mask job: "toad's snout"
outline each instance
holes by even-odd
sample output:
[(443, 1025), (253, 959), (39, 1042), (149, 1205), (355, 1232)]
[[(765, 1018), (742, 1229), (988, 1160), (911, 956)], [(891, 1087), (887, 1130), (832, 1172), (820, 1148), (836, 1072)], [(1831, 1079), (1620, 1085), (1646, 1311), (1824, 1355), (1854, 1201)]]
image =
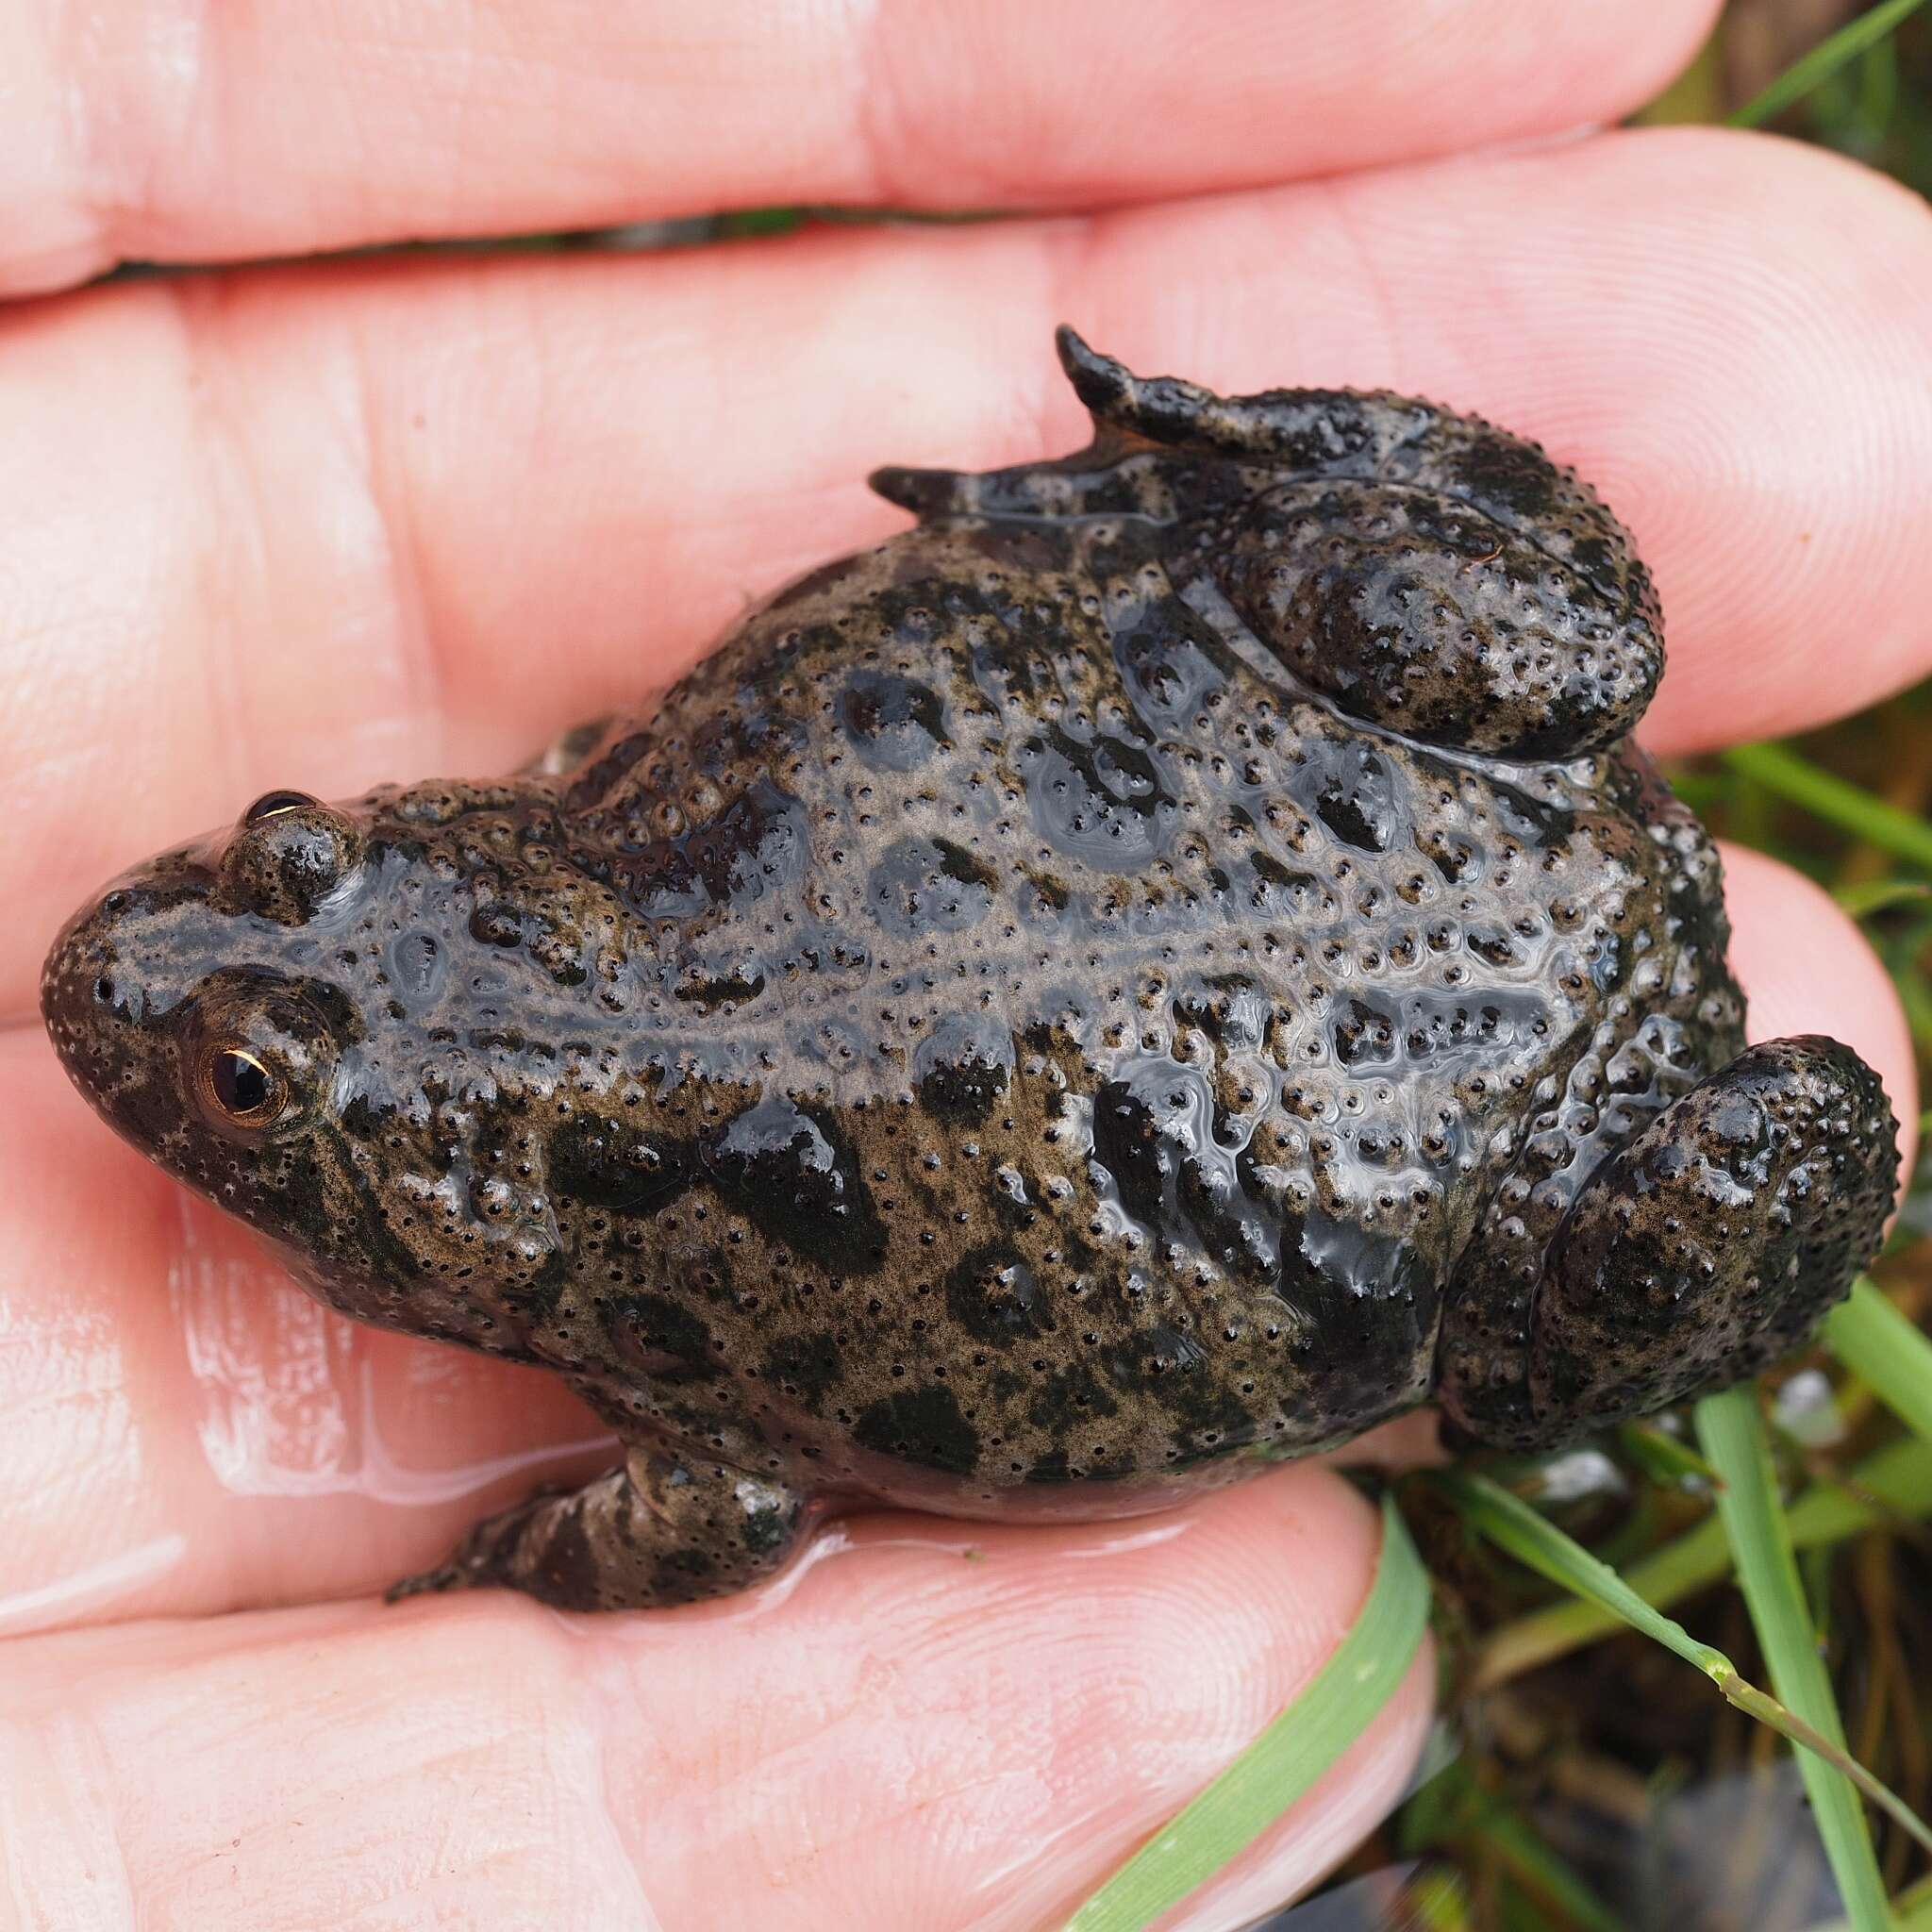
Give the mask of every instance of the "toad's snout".
[(116, 1100), (130, 1089), (140, 1062), (150, 1059), (182, 1002), (190, 997), (205, 965), (197, 935), (207, 896), (207, 874), (185, 859), (168, 859), (125, 877), (70, 920), (54, 941), (42, 969), (41, 1006), (47, 1031), (69, 1074), (89, 1101), (125, 1129)]

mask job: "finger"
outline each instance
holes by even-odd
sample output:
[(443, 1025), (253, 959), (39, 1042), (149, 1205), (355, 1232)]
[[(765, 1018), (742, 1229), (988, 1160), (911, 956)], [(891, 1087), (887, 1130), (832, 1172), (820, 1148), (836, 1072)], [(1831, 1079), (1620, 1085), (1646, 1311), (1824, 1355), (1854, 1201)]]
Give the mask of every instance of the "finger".
[[(0, 1086), (16, 1103), (0, 1116), (0, 1330), (9, 1341), (0, 1352), (0, 1494), (8, 1500), (0, 1553), (0, 1631), (158, 1614), (202, 1613), (370, 1591), (441, 1559), (469, 1522), (530, 1484), (546, 1448), (575, 1471), (609, 1458), (590, 1421), (549, 1377), (512, 1370), (444, 1345), (373, 1334), (310, 1305), (240, 1225), (185, 1192), (112, 1139), (67, 1087), (48, 1046), (23, 1033), (0, 1040)], [(1916, 1115), (1910, 1047), (1891, 988), (1851, 924), (1798, 874), (1747, 852), (1727, 858), (1735, 966), (1750, 995), (1753, 1037), (1820, 1030), (1849, 1041), (1879, 1071), (1902, 1121)], [(1420, 1446), (1382, 1442), (1385, 1457)]]
[(56, 0), (30, 0), (0, 32), (0, 69), (10, 75), (0, 169), (8, 218), (0, 245), (0, 290), (45, 289), (84, 278), (123, 258), (199, 261), (288, 255), (388, 240), (538, 231), (796, 202), (951, 208), (1085, 206), (1282, 179), (1616, 119), (1658, 91), (1707, 31), (1716, 0), (1631, 0), (1555, 13), (1532, 0), (1452, 0), (1421, 12), (1404, 0), (1238, 0), (1205, 9), (1177, 0), (1122, 0), (1100, 21), (1084, 0), (924, 0), (891, 6), (691, 8), (668, 0), (614, 8), (349, 2), (322, 14), (286, 0), (246, 9), (177, 8), (138, 34), (98, 34)]
[(1919, 1106), (1914, 1049), (1906, 1015), (1890, 978), (1848, 915), (1816, 884), (1760, 852), (1726, 843), (1724, 850), (1727, 902), (1734, 926), (1732, 958), (1747, 998), (1747, 1033), (1753, 1042), (1814, 1033), (1835, 1037), (1854, 1048), (1880, 1074), (1900, 1126), (1901, 1172), (1910, 1174), (1916, 1152)]
[[(1365, 1595), (1378, 1534), (1369, 1508), (1332, 1475), (1299, 1470), (1217, 1497), (1156, 1535), (1142, 1529), (973, 1530), (881, 1518), (781, 1591), (728, 1606), (643, 1616), (564, 1618), (499, 1595), (387, 1611), (367, 1605), (32, 1640), (0, 1653), (0, 1699), (11, 1734), (0, 1757), (0, 1809), (16, 1899), (38, 1874), (70, 1911), (91, 1879), (126, 1919), (202, 1925), (458, 1924), (677, 1928), (779, 1922), (791, 1929), (1027, 1928), (1054, 1923), (1287, 1705), (1340, 1640)], [(1426, 1721), (1431, 1685), (1420, 1666), (1359, 1745), (1270, 1845), (1274, 1897), (1311, 1880), (1398, 1792)]]
[(900, 521), (858, 481), (881, 458), (983, 464), (1072, 447), (1082, 432), (1046, 339), (1062, 311), (1134, 360), (1230, 386), (1344, 379), (1433, 392), (1542, 437), (1601, 484), (1657, 568), (1670, 622), (1672, 666), (1647, 731), (1664, 748), (1786, 729), (1856, 705), (1916, 674), (1932, 652), (1919, 505), (1932, 463), (1932, 225), (1918, 204), (1846, 164), (1777, 142), (1674, 132), (1407, 171), (1092, 221), (801, 242), (643, 260), (329, 271), (127, 286), (21, 311), (0, 327), (0, 517), (11, 572), (0, 611), (0, 791), (10, 804), (0, 864), (0, 1013), (25, 1013), (44, 941), (79, 896), (148, 846), (223, 821), (272, 783), (337, 795), (382, 778), (506, 767), (558, 729), (659, 689), (755, 594)]
[(294, 1601), (379, 1587), (441, 1555), (468, 1524), (553, 1475), (586, 1475), (611, 1461), (610, 1438), (553, 1376), (351, 1324), (303, 1296), (265, 1248), (120, 1143), (77, 1106), (48, 1048), (23, 1030), (0, 1035), (0, 1145), (9, 1176), (0, 1263), (0, 1481), (7, 1530), (0, 1548), (0, 1635), (158, 1611)]

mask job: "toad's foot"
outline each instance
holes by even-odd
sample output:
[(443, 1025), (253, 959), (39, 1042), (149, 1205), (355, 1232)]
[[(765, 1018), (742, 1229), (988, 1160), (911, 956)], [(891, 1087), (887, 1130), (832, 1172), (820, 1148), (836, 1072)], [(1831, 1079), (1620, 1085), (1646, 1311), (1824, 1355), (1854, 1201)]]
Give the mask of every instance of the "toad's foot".
[(669, 1606), (737, 1591), (775, 1571), (794, 1552), (810, 1514), (803, 1497), (775, 1481), (661, 1447), (633, 1448), (623, 1466), (573, 1491), (551, 1487), (476, 1524), (443, 1566), (400, 1581), (388, 1591), (388, 1599), (488, 1584), (516, 1588), (558, 1607), (583, 1610)]
[[(1896, 1126), (1878, 1078), (1849, 1048), (1814, 1035), (1754, 1046), (1660, 1113), (1641, 1135), (1591, 1176), (1567, 1217), (1532, 1305), (1528, 1372), (1533, 1427), (1508, 1434), (1513, 1447), (1555, 1442), (1745, 1377), (1801, 1344), (1877, 1249), (1897, 1179)], [(1457, 1391), (1444, 1388), (1445, 1406), (1456, 1415)]]

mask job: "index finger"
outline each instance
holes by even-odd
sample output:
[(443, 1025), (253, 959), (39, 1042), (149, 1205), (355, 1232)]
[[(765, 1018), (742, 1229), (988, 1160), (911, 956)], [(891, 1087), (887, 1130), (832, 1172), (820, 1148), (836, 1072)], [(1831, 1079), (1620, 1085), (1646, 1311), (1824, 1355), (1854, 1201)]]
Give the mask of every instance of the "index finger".
[(1550, 8), (1541, 0), (1360, 0), (1343, 8), (1324, 0), (1116, 0), (1099, 19), (1090, 0), (894, 0), (891, 6), (691, 6), (685, 0), (570, 7), (468, 0), (143, 8), (142, 32), (99, 32), (92, 9), (32, 0), (0, 23), (6, 110), (0, 117), (0, 292), (49, 289), (87, 277), (120, 258), (209, 260), (298, 253), (383, 241), (568, 228), (792, 201), (924, 208), (1082, 207), (1262, 182), (1526, 137), (1622, 115), (1655, 92), (1697, 44), (1716, 0), (1620, 0), (1585, 8)]
[[(595, 1932), (747, 1925), (808, 1932), (1009, 1932), (1054, 1924), (1297, 1696), (1358, 1615), (1377, 1550), (1373, 1512), (1331, 1474), (1308, 1468), (1277, 1472), (1156, 1523), (1027, 1530), (888, 1516), (852, 1526), (786, 1583), (739, 1600), (641, 1615), (561, 1616), (501, 1592), (387, 1610), (367, 1603), (21, 1639), (0, 1655), (0, 1795), (10, 1891), (29, 1924), (132, 1922), (175, 1926), (569, 1925)], [(1243, 1924), (1333, 1864), (1394, 1800), (1429, 1721), (1427, 1653), (1324, 1778), (1197, 1899), (1189, 1924)]]
[(81, 895), (146, 849), (223, 822), (271, 785), (341, 797), (381, 780), (507, 769), (561, 730), (661, 691), (749, 601), (901, 520), (859, 481), (878, 462), (988, 467), (1076, 447), (1086, 431), (1048, 345), (1062, 319), (1143, 371), (1182, 373), (1226, 392), (1302, 380), (1391, 387), (1434, 397), (1541, 439), (1600, 489), (1657, 575), (1672, 666), (1641, 734), (1664, 752), (1808, 727), (1925, 671), (1924, 478), (1932, 464), (1931, 226), (1918, 199), (1815, 149), (1706, 131), (1653, 131), (1086, 219), (851, 232), (648, 256), (355, 264), (136, 281), (0, 313), (0, 784), (9, 807), (0, 855), (0, 1023), (26, 1013), (46, 941)]

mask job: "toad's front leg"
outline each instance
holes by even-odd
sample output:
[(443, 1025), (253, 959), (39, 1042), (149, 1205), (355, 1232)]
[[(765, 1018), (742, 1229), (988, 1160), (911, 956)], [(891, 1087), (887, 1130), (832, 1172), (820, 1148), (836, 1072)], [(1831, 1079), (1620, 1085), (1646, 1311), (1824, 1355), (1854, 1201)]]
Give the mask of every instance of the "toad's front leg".
[[(1517, 1420), (1493, 1434), (1515, 1447), (1552, 1444), (1749, 1375), (1803, 1342), (1877, 1250), (1899, 1169), (1895, 1124), (1878, 1078), (1850, 1048), (1817, 1036), (1756, 1045), (1667, 1108), (1583, 1186), (1560, 1226), (1531, 1298), (1527, 1342), (1529, 1427)], [(1445, 1381), (1440, 1393), (1452, 1419), (1477, 1440), (1489, 1438), (1480, 1393)]]
[(633, 1446), (622, 1466), (575, 1491), (545, 1490), (475, 1525), (447, 1563), (394, 1585), (388, 1599), (487, 1584), (516, 1588), (558, 1607), (581, 1610), (664, 1607), (738, 1591), (783, 1567), (808, 1527), (812, 1513), (807, 1498), (776, 1481), (664, 1445)]

